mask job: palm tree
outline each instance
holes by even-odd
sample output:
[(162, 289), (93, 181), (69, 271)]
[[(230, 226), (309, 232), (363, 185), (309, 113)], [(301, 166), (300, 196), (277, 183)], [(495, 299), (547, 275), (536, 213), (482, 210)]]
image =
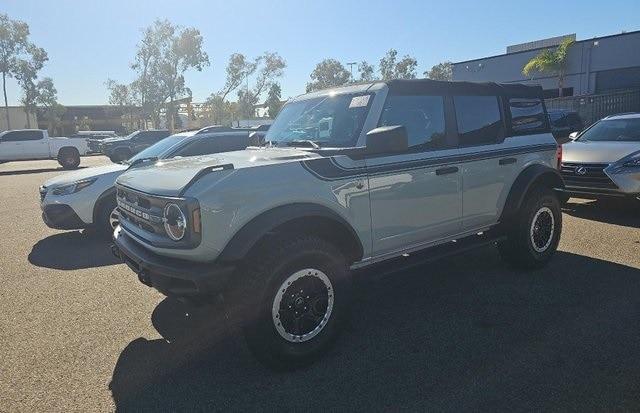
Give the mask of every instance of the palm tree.
[(544, 50), (534, 57), (523, 67), (522, 71), (523, 75), (528, 76), (533, 72), (541, 72), (555, 74), (558, 76), (558, 82), (559, 96), (562, 98), (563, 94), (564, 78), (566, 70), (567, 58), (568, 49), (576, 42), (572, 39), (566, 37), (555, 50), (547, 49)]

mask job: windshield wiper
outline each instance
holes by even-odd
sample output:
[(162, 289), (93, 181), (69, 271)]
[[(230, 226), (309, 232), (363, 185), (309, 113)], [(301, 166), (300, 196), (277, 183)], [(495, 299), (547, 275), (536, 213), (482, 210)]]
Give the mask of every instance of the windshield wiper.
[(136, 160), (129, 164), (129, 167), (140, 164), (141, 163), (149, 161), (157, 161), (158, 159), (157, 155), (152, 157), (149, 157), (136, 159)]
[(311, 140), (293, 140), (288, 142), (287, 143), (288, 146), (293, 146), (306, 145), (310, 146), (315, 149), (319, 149), (321, 147), (317, 143)]

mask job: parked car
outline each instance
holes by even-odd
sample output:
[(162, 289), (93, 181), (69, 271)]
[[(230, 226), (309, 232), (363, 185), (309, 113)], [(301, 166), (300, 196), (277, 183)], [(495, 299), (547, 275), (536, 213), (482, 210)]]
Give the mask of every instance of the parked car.
[(130, 158), (139, 152), (156, 143), (170, 135), (169, 130), (139, 130), (125, 137), (119, 138), (111, 138), (105, 139), (100, 142), (100, 151), (109, 158), (113, 163), (121, 162)]
[(574, 111), (563, 109), (550, 109), (548, 112), (551, 125), (551, 129), (554, 136), (559, 143), (565, 143), (569, 141), (568, 137), (572, 133), (582, 131), (584, 128), (584, 124), (578, 113)]
[(105, 234), (111, 234), (118, 223), (114, 184), (117, 177), (128, 169), (146, 166), (157, 160), (165, 161), (171, 158), (194, 156), (243, 149), (248, 145), (248, 132), (218, 132), (196, 135), (195, 131), (172, 135), (149, 147), (123, 163), (90, 168), (56, 177), (47, 181), (40, 188), (41, 209), (44, 222), (53, 229), (79, 229), (92, 227)]
[(49, 137), (47, 130), (33, 129), (23, 129), (21, 130), (11, 130), (0, 133), (0, 162), (45, 159), (55, 159), (65, 169), (76, 169), (80, 164), (80, 156), (85, 155), (88, 151), (86, 139), (71, 139), (64, 137)]
[(200, 300), (220, 294), (244, 316), (244, 330), (250, 350), (263, 362), (284, 367), (298, 366), (317, 357), (337, 334), (349, 308), (352, 271), (382, 265), (393, 266), (496, 242), (503, 258), (514, 266), (538, 269), (549, 262), (557, 248), (563, 220), (555, 189), (563, 186), (557, 167), (557, 144), (550, 131), (540, 87), (397, 79), (311, 93), (291, 100), (282, 108), (267, 134), (263, 147), (184, 160), (127, 171), (118, 178), (116, 185), (120, 225), (114, 232), (114, 252), (136, 273), (140, 281), (168, 296)]
[(612, 197), (636, 199), (640, 196), (640, 113), (610, 116), (598, 121), (583, 132), (577, 135), (573, 141), (562, 146), (561, 173), (565, 183), (564, 201), (573, 196), (584, 198), (596, 198)]
[(87, 139), (88, 148), (90, 153), (100, 153), (100, 144), (103, 140), (111, 138), (116, 138), (118, 137), (115, 131), (79, 131), (75, 134), (70, 136), (70, 138), (82, 138)]

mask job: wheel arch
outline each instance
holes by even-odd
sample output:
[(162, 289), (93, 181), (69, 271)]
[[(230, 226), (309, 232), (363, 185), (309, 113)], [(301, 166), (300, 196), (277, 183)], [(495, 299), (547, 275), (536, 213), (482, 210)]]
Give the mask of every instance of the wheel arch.
[(500, 218), (500, 223), (509, 222), (520, 208), (527, 194), (531, 189), (540, 185), (553, 189), (560, 189), (564, 188), (564, 182), (559, 172), (555, 169), (543, 164), (535, 164), (529, 166), (522, 171), (515, 180), (506, 199)]
[(97, 219), (100, 212), (100, 209), (104, 203), (112, 197), (115, 197), (116, 191), (115, 185), (110, 187), (101, 194), (97, 198), (93, 208), (93, 223), (95, 224)]
[(349, 261), (356, 261), (362, 258), (364, 251), (362, 243), (356, 232), (346, 220), (328, 207), (311, 203), (297, 203), (276, 207), (264, 212), (252, 219), (239, 230), (226, 245), (219, 257), (223, 261), (239, 261), (249, 254), (252, 249), (271, 235), (290, 232), (298, 232), (313, 233), (319, 235), (328, 241), (337, 244), (340, 250), (345, 252)]

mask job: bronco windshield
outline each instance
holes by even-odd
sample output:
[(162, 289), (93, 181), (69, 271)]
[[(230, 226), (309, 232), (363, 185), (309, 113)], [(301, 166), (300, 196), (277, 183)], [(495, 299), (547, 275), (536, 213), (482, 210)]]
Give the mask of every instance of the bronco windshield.
[(622, 119), (604, 120), (597, 123), (583, 133), (578, 139), (580, 141), (623, 141), (640, 142), (640, 118), (631, 118), (627, 119)]
[(266, 135), (265, 140), (279, 146), (324, 147), (349, 147), (355, 145), (362, 129), (373, 98), (373, 94), (337, 94), (291, 102), (284, 106)]

